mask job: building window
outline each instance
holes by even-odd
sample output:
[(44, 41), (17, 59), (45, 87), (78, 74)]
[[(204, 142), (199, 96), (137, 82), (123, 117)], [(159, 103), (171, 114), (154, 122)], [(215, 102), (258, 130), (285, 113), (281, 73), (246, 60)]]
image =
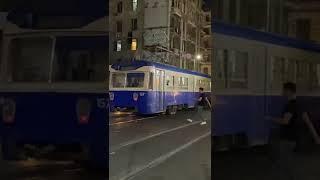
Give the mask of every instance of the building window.
[(310, 20), (308, 19), (298, 19), (296, 22), (296, 37), (300, 39), (307, 40), (311, 39), (310, 38)]
[(118, 40), (116, 44), (116, 51), (119, 52), (120, 52), (122, 47), (122, 43), (121, 40)]
[(120, 1), (117, 5), (117, 11), (118, 13), (122, 13), (123, 5), (122, 1), (121, 3)]
[(122, 22), (121, 21), (117, 21), (116, 25), (117, 23), (117, 33), (121, 33), (122, 31)]
[(131, 9), (135, 12), (137, 9), (138, 4), (138, 0), (132, 0), (132, 8), (134, 9)]
[(137, 39), (132, 39), (131, 45), (131, 49), (132, 51), (136, 51), (137, 49)]
[(228, 62), (229, 68), (228, 66), (229, 73), (227, 74), (230, 74), (229, 85), (230, 88), (247, 88), (248, 80), (248, 63), (249, 57), (247, 52), (231, 51), (229, 59), (229, 64)]
[(207, 68), (206, 66), (203, 70), (204, 75), (205, 74), (209, 74), (208, 66)]
[(137, 19), (136, 18), (131, 20), (133, 21), (131, 22), (132, 24), (132, 30), (134, 31), (138, 29)]

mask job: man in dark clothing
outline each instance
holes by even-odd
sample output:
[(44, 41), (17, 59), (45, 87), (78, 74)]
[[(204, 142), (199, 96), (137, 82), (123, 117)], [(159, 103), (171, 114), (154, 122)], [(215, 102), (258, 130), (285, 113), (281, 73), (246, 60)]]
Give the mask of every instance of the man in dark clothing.
[[(201, 86), (199, 89), (199, 92), (200, 94), (198, 99), (196, 109), (197, 107), (197, 111), (196, 115), (200, 116), (201, 120), (202, 120), (201, 125), (205, 125), (206, 124), (206, 120), (203, 116), (203, 111), (205, 106), (206, 108), (207, 104), (211, 109), (211, 104), (206, 95), (204, 92), (204, 90)], [(188, 121), (193, 121), (190, 119), (188, 119)]]
[(277, 172), (283, 175), (282, 179), (302, 179), (299, 176), (299, 168), (294, 165), (298, 164), (294, 161), (295, 158), (293, 154), (294, 150), (303, 146), (304, 139), (310, 134), (313, 138), (316, 143), (320, 143), (320, 138), (315, 129), (308, 116), (307, 112), (303, 111), (301, 105), (297, 102), (296, 97), (296, 84), (288, 82), (284, 84), (283, 89), (283, 94), (287, 99), (288, 101), (284, 108), (281, 118), (267, 118), (272, 120), (275, 124), (279, 125), (277, 129), (272, 133), (271, 138), (272, 155), (274, 162), (274, 168), (272, 174), (273, 176)]

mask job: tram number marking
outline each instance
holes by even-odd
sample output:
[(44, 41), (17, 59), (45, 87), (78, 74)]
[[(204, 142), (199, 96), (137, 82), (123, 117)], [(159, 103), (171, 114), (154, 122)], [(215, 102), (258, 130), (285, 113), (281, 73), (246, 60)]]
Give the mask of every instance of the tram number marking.
[(107, 108), (108, 107), (107, 98), (98, 98), (97, 101), (97, 107), (101, 109)]

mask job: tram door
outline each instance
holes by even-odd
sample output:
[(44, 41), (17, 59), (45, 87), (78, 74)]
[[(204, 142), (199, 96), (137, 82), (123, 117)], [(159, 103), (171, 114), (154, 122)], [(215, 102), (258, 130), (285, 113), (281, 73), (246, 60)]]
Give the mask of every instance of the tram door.
[(153, 103), (155, 103), (158, 110), (159, 111), (164, 111), (164, 71), (156, 69), (155, 82), (156, 98), (159, 101), (155, 102)]

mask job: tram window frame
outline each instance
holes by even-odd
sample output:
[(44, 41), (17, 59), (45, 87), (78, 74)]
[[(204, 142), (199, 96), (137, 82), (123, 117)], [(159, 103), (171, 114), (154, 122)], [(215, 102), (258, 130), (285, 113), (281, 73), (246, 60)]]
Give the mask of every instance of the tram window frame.
[(190, 80), (186, 77), (179, 77), (178, 80), (179, 78), (178, 83), (178, 88), (182, 90), (187, 90), (188, 88), (188, 80)]
[(309, 78), (308, 80), (309, 84), (309, 87), (311, 90), (319, 88), (318, 87), (318, 81), (317, 68), (318, 64), (314, 63), (310, 62), (312, 63), (308, 63), (309, 67), (309, 76), (308, 74)]
[(166, 77), (166, 87), (169, 89), (173, 89), (174, 87), (174, 76), (168, 75)]
[(272, 56), (271, 59), (271, 87), (274, 88), (279, 89), (281, 88), (283, 83), (285, 82), (286, 78), (286, 59), (282, 57), (278, 56)]
[(149, 81), (148, 88), (151, 90), (155, 89), (154, 88), (154, 79), (155, 73), (154, 72), (150, 72), (149, 75)]
[[(126, 73), (120, 72), (112, 72), (111, 75), (112, 75), (111, 78), (111, 84), (113, 88), (119, 88), (124, 89), (126, 86), (126, 77), (127, 77)], [(116, 86), (113, 84), (117, 82), (117, 80), (116, 82), (114, 78), (115, 76), (116, 75), (122, 75), (124, 78), (123, 77), (124, 81), (122, 81), (123, 85), (124, 86)]]
[(229, 55), (228, 62), (228, 76), (229, 78), (227, 79), (228, 83), (227, 83), (229, 88), (238, 89), (247, 89), (248, 87), (248, 81), (249, 71), (248, 73), (249, 67), (249, 53), (244, 51), (241, 51), (231, 50), (230, 57)]
[(224, 80), (225, 78), (225, 67), (224, 50), (220, 49), (215, 50), (216, 52), (216, 59), (215, 63), (216, 65), (214, 66), (218, 68), (215, 68), (216, 75), (214, 76), (218, 79), (216, 80)]
[(204, 89), (204, 91), (210, 91), (210, 84), (211, 82), (205, 79), (200, 79), (202, 80), (198, 80), (199, 87), (205, 88)]
[(317, 80), (317, 88), (319, 88), (320, 86), (320, 64), (317, 64), (316, 68)]
[[(8, 62), (8, 70), (6, 74), (7, 80), (10, 82), (29, 82), (48, 83), (50, 80), (50, 67), (52, 59), (52, 52), (54, 44), (54, 40), (50, 37), (41, 36), (39, 37), (23, 37), (15, 38), (11, 39), (10, 44), (9, 42)], [(13, 50), (14, 48), (14, 43), (18, 43), (23, 41), (29, 45), (25, 46), (26, 50), (30, 50), (31, 45), (27, 43), (30, 42), (36, 42), (36, 40), (46, 41), (47, 39), (48, 50), (47, 54), (47, 58), (41, 58), (38, 60), (40, 61), (33, 64), (30, 64), (30, 61), (23, 60), (25, 62), (29, 62), (29, 63), (23, 65), (26, 65), (24, 66), (20, 65), (16, 65), (17, 61), (16, 58), (23, 58), (27, 58), (25, 55), (21, 54), (17, 57), (18, 55), (17, 51), (21, 53), (21, 49), (19, 50)], [(44, 52), (43, 50), (39, 50), (39, 48), (43, 48), (44, 46), (43, 45), (36, 47), (32, 49), (37, 52), (35, 57), (39, 57), (39, 52)], [(40, 63), (39, 62), (43, 63), (43, 59), (48, 59), (48, 60), (43, 67), (40, 67)], [(35, 76), (33, 77), (29, 77), (25, 74), (22, 74), (24, 73), (29, 73), (30, 76)], [(39, 77), (38, 75), (41, 70), (43, 71)], [(36, 61), (35, 58), (30, 58), (34, 61)], [(28, 57), (33, 56), (30, 53)], [(24, 71), (28, 69), (27, 67), (29, 67), (29, 71)], [(31, 70), (35, 68), (37, 68), (37, 70)], [(18, 74), (22, 75), (20, 77), (16, 77), (20, 75)], [(17, 48), (22, 48), (20, 47), (15, 47)], [(20, 46), (24, 46), (22, 45), (20, 44)], [(23, 62), (19, 62), (19, 63), (23, 63)], [(38, 78), (34, 78), (36, 76)], [(23, 56), (25, 57), (20, 57)], [(23, 73), (21, 74), (22, 71)]]
[(284, 73), (285, 80), (283, 81), (288, 82), (292, 82), (296, 83), (297, 81), (297, 75), (296, 77), (297, 71), (297, 60), (288, 58), (286, 59), (286, 63), (285, 68), (286, 66), (285, 75)]
[[(57, 83), (63, 82), (80, 83), (98, 83), (106, 81), (106, 75), (105, 71), (107, 55), (106, 51), (102, 48), (84, 47), (79, 47), (81, 48), (71, 46), (66, 48), (65, 46), (60, 47), (58, 44), (55, 48), (55, 57), (53, 62), (52, 73), (52, 82)], [(80, 36), (80, 40), (85, 42), (87, 39), (90, 44), (94, 39), (90, 38), (98, 38), (100, 37)], [(79, 41), (79, 39), (74, 39), (65, 39), (60, 43), (73, 43)], [(57, 42), (59, 44), (59, 36)]]
[[(125, 77), (126, 81), (125, 84), (125, 88), (129, 88), (140, 89), (145, 87), (145, 82), (146, 76), (144, 72), (127, 72), (126, 75), (126, 79)], [(129, 75), (143, 75), (142, 77), (142, 83), (140, 82), (138, 82), (138, 85), (130, 85), (129, 87), (129, 79), (132, 79), (130, 78), (132, 77), (129, 78)], [(138, 78), (136, 77), (138, 76), (134, 77), (134, 78)], [(137, 80), (140, 81), (141, 79)], [(130, 83), (132, 83), (131, 80)]]
[(297, 81), (304, 81), (309, 79), (308, 74), (309, 70), (308, 63), (304, 61), (297, 61), (297, 74), (296, 72), (297, 78), (296, 76)]

